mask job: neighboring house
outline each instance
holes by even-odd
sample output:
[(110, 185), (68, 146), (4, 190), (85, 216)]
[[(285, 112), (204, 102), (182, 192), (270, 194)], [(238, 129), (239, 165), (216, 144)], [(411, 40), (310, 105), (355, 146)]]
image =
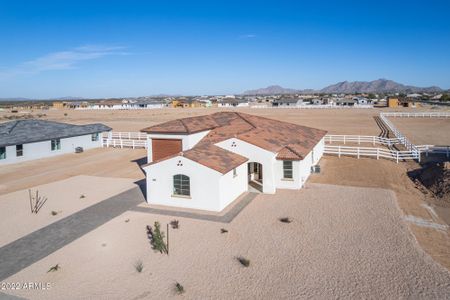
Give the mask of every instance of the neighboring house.
[(237, 107), (239, 105), (239, 101), (234, 98), (223, 98), (225, 99), (221, 99), (218, 104), (218, 107)]
[(211, 115), (179, 119), (143, 129), (148, 135), (148, 164), (143, 166), (147, 179), (147, 203), (213, 211), (220, 211), (249, 189), (249, 185), (265, 193), (275, 193), (277, 188), (284, 189), (301, 189), (310, 174), (312, 166), (317, 164), (322, 156), (324, 148), (324, 138), (326, 131), (236, 112), (219, 112)]
[(323, 103), (323, 101), (321, 99), (315, 98), (316, 99), (312, 99), (311, 102), (312, 105), (322, 105)]
[(272, 102), (272, 106), (275, 107), (294, 107), (299, 106), (303, 104), (303, 100), (296, 99), (292, 98), (283, 98), (281, 99), (275, 100)]
[(75, 152), (75, 148), (80, 147), (86, 149), (102, 147), (101, 134), (112, 129), (102, 124), (76, 125), (40, 120), (19, 120), (0, 124), (0, 164), (18, 163), (19, 162)]

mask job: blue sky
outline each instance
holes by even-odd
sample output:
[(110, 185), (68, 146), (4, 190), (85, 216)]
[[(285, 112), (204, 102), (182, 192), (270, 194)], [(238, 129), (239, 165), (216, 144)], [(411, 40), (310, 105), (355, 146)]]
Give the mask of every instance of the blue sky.
[(293, 88), (320, 88), (339, 81), (368, 80), (386, 78), (407, 84), (422, 86), (438, 85), (443, 88), (450, 88), (450, 24), (448, 20), (450, 1), (325, 1), (194, 1), (18, 1), (5, 1), (0, 2), (0, 97), (50, 98), (64, 96), (99, 97), (117, 97), (159, 94), (228, 94), (275, 84)]

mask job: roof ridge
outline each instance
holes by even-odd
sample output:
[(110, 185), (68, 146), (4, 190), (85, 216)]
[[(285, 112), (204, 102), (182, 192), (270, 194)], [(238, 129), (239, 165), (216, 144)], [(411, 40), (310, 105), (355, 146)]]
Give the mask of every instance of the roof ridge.
[(16, 120), (13, 126), (8, 130), (8, 134), (11, 134), (12, 130), (18, 125), (20, 121), (24, 121), (22, 120)]
[(250, 125), (254, 128), (257, 128), (253, 123), (249, 121), (240, 114), (241, 113), (235, 112), (235, 114), (239, 116), (239, 117)]
[(190, 131), (187, 126), (183, 121), (183, 119), (179, 119), (179, 121), (183, 126), (186, 130), (187, 133), (190, 133)]
[(290, 145), (286, 145), (285, 148), (286, 148), (298, 156), (299, 158), (303, 158), (303, 156), (293, 149)]

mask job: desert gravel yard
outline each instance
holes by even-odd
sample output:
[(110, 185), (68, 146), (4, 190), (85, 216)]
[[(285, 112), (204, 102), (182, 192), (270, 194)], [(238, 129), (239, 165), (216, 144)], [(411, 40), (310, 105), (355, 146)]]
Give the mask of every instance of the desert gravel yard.
[[(145, 233), (145, 226), (159, 220), (164, 227), (173, 217), (129, 211), (84, 236), (6, 280), (8, 282), (51, 282), (51, 289), (44, 291), (6, 291), (10, 293), (33, 299), (79, 299), (88, 297), (98, 299), (164, 299), (177, 296), (174, 290), (175, 283), (180, 282), (184, 288), (183, 299), (245, 299), (354, 298), (375, 299), (410, 298), (439, 299), (450, 298), (450, 273), (434, 261), (420, 249), (402, 218), (393, 191), (374, 188), (363, 188), (310, 183), (301, 191), (279, 190), (276, 195), (259, 194), (230, 224), (179, 218), (180, 228), (170, 230), (170, 256), (152, 252)], [(251, 260), (249, 267), (244, 267), (235, 259), (239, 255)], [(145, 267), (139, 274), (132, 265), (141, 259)], [(60, 271), (47, 273), (48, 268), (59, 263)], [(290, 217), (291, 223), (279, 222), (280, 217)], [(220, 228), (226, 228), (228, 233), (220, 233)]]

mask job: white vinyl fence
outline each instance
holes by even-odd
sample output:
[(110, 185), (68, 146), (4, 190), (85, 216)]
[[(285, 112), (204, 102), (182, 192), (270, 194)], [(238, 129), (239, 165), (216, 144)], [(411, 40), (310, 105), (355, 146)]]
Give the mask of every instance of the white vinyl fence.
[(380, 117), (382, 115), (386, 117), (397, 117), (418, 118), (450, 118), (450, 112), (417, 112), (413, 113), (405, 112), (393, 112), (389, 113), (380, 113)]
[(391, 150), (383, 148), (365, 147), (336, 146), (334, 145), (325, 145), (324, 153), (329, 154), (338, 155), (338, 157), (345, 156), (357, 156), (358, 160), (361, 157), (374, 157), (377, 159), (383, 158), (396, 160), (397, 164), (400, 160), (412, 160), (417, 158), (409, 151), (399, 151)]
[(249, 106), (252, 108), (265, 109), (263, 108), (278, 109), (352, 109), (350, 108), (359, 109), (370, 109), (375, 107), (372, 105), (358, 105), (356, 104), (352, 106), (335, 105), (329, 104), (317, 104), (319, 105), (310, 104), (308, 105), (303, 105), (281, 106), (257, 106), (259, 105)]
[(147, 137), (146, 133), (138, 132), (114, 132), (110, 131), (112, 132), (105, 133), (102, 138), (102, 147), (125, 148), (130, 148), (134, 149), (141, 148), (147, 149)]
[(371, 143), (372, 145), (379, 144), (384, 145), (391, 146), (395, 144), (399, 144), (403, 143), (403, 140), (398, 138), (386, 138), (375, 136), (371, 136), (349, 135), (326, 135), (325, 138), (325, 142), (331, 144), (334, 142), (347, 144), (345, 143), (359, 143), (357, 144), (366, 143)]

